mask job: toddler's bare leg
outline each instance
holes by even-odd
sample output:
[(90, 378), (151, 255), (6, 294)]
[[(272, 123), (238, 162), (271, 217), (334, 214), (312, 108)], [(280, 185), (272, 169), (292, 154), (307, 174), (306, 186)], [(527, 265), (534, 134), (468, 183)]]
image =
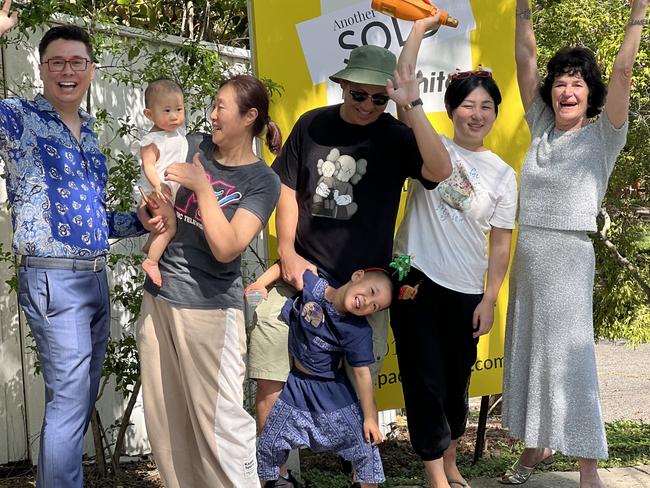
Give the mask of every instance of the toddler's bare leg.
[[(161, 215), (167, 218), (167, 230), (160, 234), (151, 234), (146, 244), (149, 245), (147, 257), (142, 264), (142, 268), (147, 275), (157, 287), (162, 287), (162, 279), (158, 263), (167, 246), (174, 236), (176, 232), (176, 219), (173, 207), (170, 203), (157, 200), (158, 208), (150, 209), (151, 213), (155, 216)], [(150, 195), (149, 198), (156, 198)]]

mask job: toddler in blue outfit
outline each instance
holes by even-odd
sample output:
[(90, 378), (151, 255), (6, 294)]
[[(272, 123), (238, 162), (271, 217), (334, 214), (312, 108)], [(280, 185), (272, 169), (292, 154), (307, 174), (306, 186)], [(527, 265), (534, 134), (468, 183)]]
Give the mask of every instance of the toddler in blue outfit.
[[(303, 274), (304, 288), (297, 296), (287, 301), (282, 310), (282, 317), (289, 326), (289, 354), (292, 358), (293, 366), (286, 383), (265, 424), (257, 448), (258, 472), (262, 485), (268, 488), (274, 486), (279, 477), (279, 467), (285, 463), (291, 449), (308, 446), (314, 452), (335, 452), (352, 463), (358, 482), (365, 488), (372, 488), (385, 480), (377, 444), (381, 442), (382, 435), (379, 429), (371, 376), (368, 366), (374, 362), (371, 327), (364, 316), (385, 309), (391, 304), (392, 282), (386, 271), (374, 269), (357, 270), (346, 284), (335, 289), (326, 279), (307, 271)], [(280, 277), (280, 266), (276, 263), (246, 290), (263, 290)], [(342, 366), (344, 358), (352, 368), (357, 386), (358, 397)]]

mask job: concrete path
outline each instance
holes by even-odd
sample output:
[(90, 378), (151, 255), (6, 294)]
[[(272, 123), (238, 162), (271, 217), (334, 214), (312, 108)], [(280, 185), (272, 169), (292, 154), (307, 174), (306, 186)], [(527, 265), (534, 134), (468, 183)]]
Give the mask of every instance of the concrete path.
[(620, 343), (602, 342), (596, 345), (596, 355), (604, 420), (609, 421), (624, 419), (642, 420), (650, 423), (650, 402), (648, 394), (650, 390), (650, 372), (647, 366), (650, 355), (650, 344), (643, 344), (634, 349)]
[[(608, 488), (650, 488), (650, 466), (638, 466), (640, 467), (624, 468), (602, 469), (599, 472), (602, 480)], [(579, 488), (579, 473), (575, 472), (544, 472), (546, 473), (533, 474), (529, 480), (523, 485), (519, 485), (525, 488)], [(472, 488), (503, 488), (509, 486), (498, 483), (496, 479), (480, 478), (470, 482)], [(404, 486), (398, 488), (421, 488), (417, 486)], [(452, 488), (461, 488), (457, 485), (452, 485)]]
[[(602, 480), (608, 488), (650, 488), (650, 466), (639, 466), (641, 467), (623, 468), (601, 469), (599, 471)], [(523, 485), (526, 488), (579, 488), (579, 472), (547, 472), (539, 474), (533, 474), (528, 482)], [(499, 483), (494, 479), (489, 479), (481, 478), (471, 482), (472, 488), (503, 488), (508, 485), (503, 485)]]

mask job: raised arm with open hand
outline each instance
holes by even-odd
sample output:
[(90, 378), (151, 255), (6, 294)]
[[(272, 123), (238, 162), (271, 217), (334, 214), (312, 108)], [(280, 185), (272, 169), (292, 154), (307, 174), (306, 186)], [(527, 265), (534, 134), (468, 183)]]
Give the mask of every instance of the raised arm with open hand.
[(609, 82), (605, 110), (609, 119), (613, 126), (619, 128), (623, 126), (628, 117), (630, 94), (632, 82), (632, 70), (639, 49), (643, 28), (648, 22), (646, 18), (649, 0), (633, 0), (630, 17), (621, 47), (615, 59)]
[(517, 0), (516, 9), (515, 52), (515, 57), (517, 69), (517, 76), (520, 94), (524, 110), (527, 111), (539, 92), (540, 82), (537, 63), (537, 50), (535, 37), (532, 24), (532, 13), (529, 4), (529, 0)]
[(451, 173), (451, 164), (449, 156), (440, 139), (425, 114), (422, 105), (411, 105), (414, 101), (419, 101), (419, 85), (422, 80), (422, 73), (414, 73), (420, 46), (426, 31), (437, 30), (440, 26), (440, 10), (434, 16), (425, 18), (415, 22), (399, 57), (395, 76), (397, 88), (389, 79), (387, 85), (388, 94), (395, 103), (397, 107), (399, 119), (410, 127), (414, 132), (423, 161), (422, 176), (431, 181), (441, 181), (447, 178)]
[[(425, 114), (419, 95), (419, 83), (422, 78), (422, 73), (415, 74), (413, 65), (400, 63), (395, 73), (395, 77), (398, 88), (395, 88), (390, 79), (387, 83), (387, 89), (390, 97), (402, 111), (402, 120), (410, 126), (413, 131), (423, 162), (422, 173), (423, 177), (431, 181), (441, 181), (450, 176), (452, 168), (449, 155), (441, 140)], [(421, 104), (415, 105), (416, 100)]]
[(420, 70), (416, 75), (413, 65), (409, 64), (400, 66), (395, 72), (395, 79), (398, 86), (394, 86), (391, 80), (387, 80), (387, 90), (389, 96), (395, 103), (400, 108), (415, 100), (420, 96), (419, 85), (423, 80), (423, 76)]
[(1, 11), (0, 12), (0, 35), (2, 35), (14, 27), (17, 24), (18, 14), (17, 10), (11, 13), (11, 0), (5, 0)]

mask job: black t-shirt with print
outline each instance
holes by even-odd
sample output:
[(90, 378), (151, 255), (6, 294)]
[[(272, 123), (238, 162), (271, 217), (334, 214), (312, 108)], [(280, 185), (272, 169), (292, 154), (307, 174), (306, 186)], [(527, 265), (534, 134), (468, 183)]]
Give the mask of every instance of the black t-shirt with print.
[[(339, 115), (340, 105), (314, 109), (304, 114), (297, 122), (272, 167), (279, 176), (282, 183), (295, 190), (299, 209), (295, 249), (299, 254), (323, 269), (341, 283), (348, 281), (355, 270), (372, 266), (387, 267), (391, 258), (394, 230), (402, 188), (407, 177), (421, 179), (422, 161), (412, 130), (386, 112), (376, 122), (364, 126), (346, 123)], [(428, 189), (436, 186), (432, 182), (422, 181)]]

